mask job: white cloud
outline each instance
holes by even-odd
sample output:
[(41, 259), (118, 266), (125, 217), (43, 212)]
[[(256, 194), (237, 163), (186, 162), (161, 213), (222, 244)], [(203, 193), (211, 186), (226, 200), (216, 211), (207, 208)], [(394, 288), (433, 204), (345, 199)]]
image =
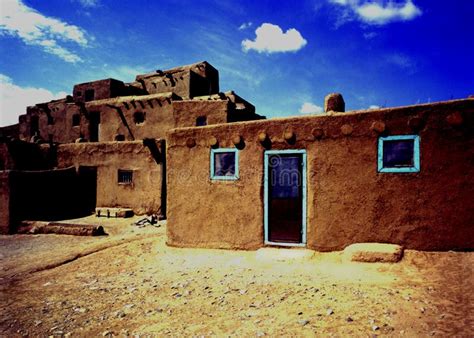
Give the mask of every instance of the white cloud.
[(58, 19), (50, 17), (46, 17), (34, 9), (25, 5), (21, 0), (6, 0), (1, 3), (0, 22), (0, 34), (6, 34), (19, 37), (24, 43), (42, 47), (45, 52), (55, 55), (67, 62), (75, 63), (81, 61), (81, 58), (76, 54), (58, 44), (60, 42), (72, 42), (77, 44), (82, 47), (86, 47), (88, 43), (85, 31), (79, 27), (63, 22)]
[(422, 11), (414, 4), (412, 0), (406, 0), (403, 2), (398, 2), (383, 0), (385, 1), (377, 0), (328, 0), (332, 3), (343, 6), (349, 7), (358, 19), (368, 24), (381, 25), (397, 21), (409, 21), (421, 15)]
[(122, 65), (110, 70), (109, 70), (107, 66), (105, 67), (104, 72), (104, 77), (110, 77), (126, 82), (131, 82), (135, 81), (135, 77), (140, 74), (144, 74), (150, 71), (142, 67), (137, 67), (125, 65)]
[(252, 49), (260, 53), (292, 52), (297, 51), (305, 46), (307, 42), (297, 30), (293, 28), (289, 29), (285, 32), (277, 25), (275, 25), (268, 23), (264, 23), (255, 30), (256, 36), (254, 41), (247, 39), (242, 42), (242, 49), (246, 52)]
[(99, 0), (72, 0), (79, 3), (84, 7), (87, 8), (97, 7), (99, 4)]
[(310, 102), (305, 102), (298, 111), (302, 114), (320, 114), (324, 112), (322, 107), (314, 104)]
[(392, 66), (393, 65), (399, 68), (404, 70), (407, 74), (413, 74), (418, 71), (418, 66), (416, 61), (407, 55), (400, 53), (393, 53), (386, 55), (385, 59), (388, 64), (388, 65)]
[(384, 24), (395, 21), (407, 21), (421, 15), (421, 10), (413, 4), (412, 0), (408, 0), (403, 4), (397, 4), (390, 2), (384, 6), (378, 3), (373, 2), (371, 3), (366, 3), (357, 7), (356, 8), (356, 12), (362, 20), (368, 23), (375, 24)]
[(250, 28), (252, 26), (252, 22), (246, 22), (242, 23), (239, 27), (238, 30), (244, 30)]
[(12, 79), (3, 74), (0, 74), (0, 125), (3, 126), (18, 123), (18, 116), (26, 113), (26, 107), (34, 105), (38, 103), (47, 102), (56, 99), (63, 98), (68, 94), (64, 92), (55, 93), (43, 88), (25, 87), (21, 87), (13, 83)]
[(375, 110), (380, 108), (380, 106), (376, 105), (370, 105), (368, 109), (371, 110)]

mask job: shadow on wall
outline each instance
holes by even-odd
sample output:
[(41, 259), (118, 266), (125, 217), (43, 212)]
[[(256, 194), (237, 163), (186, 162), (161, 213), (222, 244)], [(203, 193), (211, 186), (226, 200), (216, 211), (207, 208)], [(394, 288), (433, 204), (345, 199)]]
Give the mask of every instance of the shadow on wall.
[[(16, 225), (23, 220), (37, 220), (50, 221), (75, 218), (86, 216), (94, 212), (96, 204), (96, 189), (97, 171), (95, 167), (80, 167), (78, 172), (74, 167), (65, 169), (40, 171), (12, 171), (10, 174), (10, 206), (11, 224)], [(10, 231), (15, 232), (14, 227)]]
[(153, 158), (157, 164), (162, 164), (163, 171), (162, 175), (161, 198), (161, 215), (166, 219), (166, 211), (167, 207), (166, 205), (167, 201), (166, 172), (166, 144), (163, 140), (157, 143), (155, 139), (150, 139), (148, 138), (143, 140), (143, 145), (148, 148)]

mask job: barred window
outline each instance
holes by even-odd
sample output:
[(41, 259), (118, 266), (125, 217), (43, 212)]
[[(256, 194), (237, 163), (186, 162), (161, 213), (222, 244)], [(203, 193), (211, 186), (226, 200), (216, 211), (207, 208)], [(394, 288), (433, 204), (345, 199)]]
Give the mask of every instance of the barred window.
[(118, 183), (121, 184), (132, 184), (133, 182), (133, 171), (131, 170), (125, 170), (119, 169), (118, 172)]

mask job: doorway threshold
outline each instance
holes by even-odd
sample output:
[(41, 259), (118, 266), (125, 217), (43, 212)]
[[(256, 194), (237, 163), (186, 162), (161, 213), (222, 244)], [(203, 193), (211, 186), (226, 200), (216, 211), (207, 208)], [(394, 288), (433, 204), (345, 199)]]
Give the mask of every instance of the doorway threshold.
[(285, 261), (304, 260), (308, 260), (313, 258), (315, 254), (315, 251), (302, 247), (283, 248), (269, 247), (264, 247), (256, 250), (256, 259), (266, 261)]

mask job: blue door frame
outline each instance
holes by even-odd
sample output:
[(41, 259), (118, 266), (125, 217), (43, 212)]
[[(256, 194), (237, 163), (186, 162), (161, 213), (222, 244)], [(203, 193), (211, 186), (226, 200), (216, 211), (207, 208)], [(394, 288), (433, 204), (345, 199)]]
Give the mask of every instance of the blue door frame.
[[(306, 173), (307, 169), (306, 150), (296, 149), (295, 150), (289, 149), (287, 150), (268, 150), (264, 152), (264, 244), (268, 245), (302, 247), (306, 246), (306, 237), (307, 193), (307, 175)], [(269, 189), (269, 160), (270, 156), (279, 154), (302, 154), (302, 160), (303, 164), (302, 171), (302, 192), (303, 196), (302, 209), (302, 243), (291, 243), (271, 242), (269, 239), (269, 195), (268, 197)]]

